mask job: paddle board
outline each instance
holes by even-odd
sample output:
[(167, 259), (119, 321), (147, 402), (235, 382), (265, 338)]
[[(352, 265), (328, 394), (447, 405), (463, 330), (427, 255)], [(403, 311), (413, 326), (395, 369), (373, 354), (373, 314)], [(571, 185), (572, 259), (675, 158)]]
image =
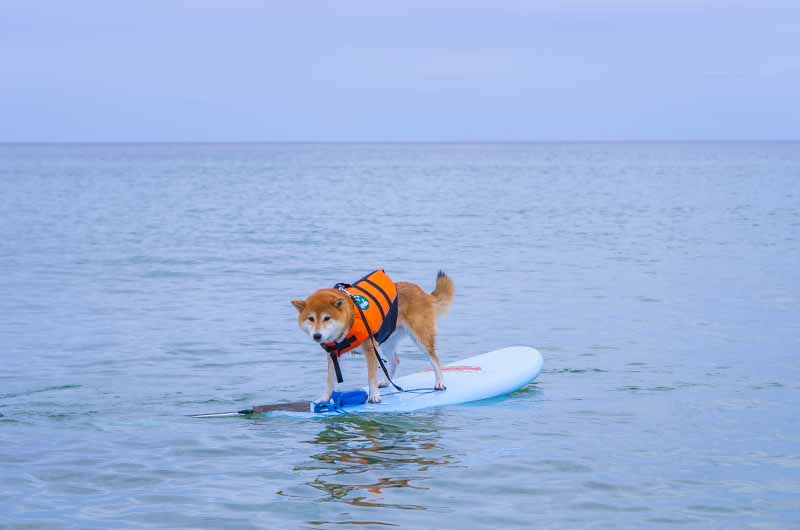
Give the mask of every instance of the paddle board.
[(400, 377), (394, 380), (405, 392), (396, 391), (392, 386), (381, 389), (382, 402), (351, 405), (324, 412), (311, 412), (314, 408), (314, 402), (298, 402), (258, 406), (238, 412), (196, 415), (192, 417), (222, 417), (259, 414), (284, 414), (320, 417), (350, 413), (400, 413), (471, 402), (505, 395), (524, 387), (532, 382), (539, 374), (543, 365), (543, 358), (539, 351), (531, 347), (515, 346), (488, 352), (444, 365), (444, 379), (447, 389), (443, 391), (433, 391), (434, 375), (432, 369)]
[[(367, 403), (343, 407), (347, 413), (398, 413), (465, 403), (501, 396), (515, 391), (531, 383), (539, 374), (543, 365), (543, 358), (539, 351), (529, 347), (515, 346), (489, 352), (444, 365), (444, 379), (447, 389), (443, 391), (431, 391), (434, 381), (434, 374), (431, 369), (397, 378), (394, 382), (405, 390), (424, 389), (420, 391), (402, 392), (397, 391), (390, 386), (381, 390), (382, 401), (378, 403)], [(338, 414), (333, 411), (318, 414)]]

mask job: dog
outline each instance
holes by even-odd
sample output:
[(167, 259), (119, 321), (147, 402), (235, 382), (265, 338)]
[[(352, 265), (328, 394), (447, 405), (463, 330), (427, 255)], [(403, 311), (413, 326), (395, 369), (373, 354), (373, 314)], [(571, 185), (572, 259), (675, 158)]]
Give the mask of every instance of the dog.
[[(446, 390), (440, 361), (436, 351), (436, 317), (448, 311), (452, 303), (455, 291), (453, 280), (442, 271), (438, 272), (434, 290), (429, 294), (416, 284), (407, 282), (393, 282), (381, 271), (375, 271), (352, 286), (337, 283), (337, 288), (318, 289), (304, 300), (291, 300), (298, 313), (298, 325), (302, 330), (329, 352), (339, 348), (334, 355), (341, 355), (343, 343), (349, 345), (343, 350), (363, 353), (367, 362), (369, 390), (367, 401), (378, 404), (381, 400), (379, 388), (387, 386), (389, 381), (378, 382), (378, 361), (374, 337), (379, 339), (381, 353), (388, 359), (388, 378), (394, 377), (399, 361), (396, 352), (397, 345), (404, 338), (409, 337), (420, 350), (427, 354), (435, 372), (435, 390)], [(330, 401), (334, 387), (336, 366), (332, 357), (328, 356), (326, 387), (318, 401)], [(396, 327), (394, 321), (381, 325), (379, 329), (370, 329), (371, 314), (365, 315), (364, 309), (379, 305), (373, 313), (386, 313), (386, 322), (396, 317)], [(369, 338), (363, 333), (357, 341), (351, 331), (366, 319)], [(393, 302), (386, 293), (394, 288), (396, 293), (396, 308)], [(358, 287), (361, 282), (368, 287), (369, 293)], [(367, 296), (360, 296), (359, 291)]]

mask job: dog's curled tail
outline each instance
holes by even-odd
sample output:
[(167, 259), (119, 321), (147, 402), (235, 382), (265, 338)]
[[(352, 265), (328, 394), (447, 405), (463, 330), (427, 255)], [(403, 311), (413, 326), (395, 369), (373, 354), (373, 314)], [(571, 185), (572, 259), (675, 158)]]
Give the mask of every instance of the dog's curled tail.
[(435, 287), (431, 294), (434, 299), (434, 306), (437, 315), (442, 315), (448, 311), (452, 303), (454, 295), (454, 284), (450, 277), (440, 269), (437, 275)]

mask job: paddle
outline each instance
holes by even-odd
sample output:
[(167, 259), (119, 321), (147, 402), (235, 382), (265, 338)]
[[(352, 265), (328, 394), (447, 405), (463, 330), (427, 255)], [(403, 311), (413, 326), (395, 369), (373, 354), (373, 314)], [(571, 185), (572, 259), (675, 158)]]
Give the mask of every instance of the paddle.
[(258, 414), (266, 412), (275, 411), (306, 412), (310, 412), (310, 403), (307, 401), (299, 401), (295, 402), (281, 403), (254, 406), (250, 409), (246, 409), (235, 412), (230, 412), (214, 413), (191, 415), (188, 417), (197, 418), (231, 417), (240, 416), (248, 416), (254, 414)]

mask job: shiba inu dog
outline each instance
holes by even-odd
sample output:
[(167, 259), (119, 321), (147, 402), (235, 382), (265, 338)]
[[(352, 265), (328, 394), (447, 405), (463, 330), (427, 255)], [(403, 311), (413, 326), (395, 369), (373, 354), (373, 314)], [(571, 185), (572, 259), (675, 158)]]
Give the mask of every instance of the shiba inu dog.
[(454, 283), (444, 272), (439, 271), (434, 290), (429, 294), (416, 284), (405, 282), (392, 282), (383, 270), (377, 270), (351, 285), (338, 283), (336, 287), (317, 290), (304, 300), (295, 300), (291, 302), (298, 311), (298, 326), (330, 354), (328, 358), (326, 387), (318, 401), (329, 401), (334, 388), (336, 367), (333, 360), (347, 351), (362, 352), (367, 362), (369, 391), (369, 403), (381, 402), (380, 389), (389, 383), (385, 380), (379, 384), (376, 345), (387, 360), (389, 378), (393, 378), (400, 360), (395, 352), (399, 342), (408, 336), (422, 351), (428, 354), (435, 373), (435, 390), (442, 390), (446, 388), (435, 344), (436, 330), (436, 316), (444, 314), (450, 307), (454, 294)]

